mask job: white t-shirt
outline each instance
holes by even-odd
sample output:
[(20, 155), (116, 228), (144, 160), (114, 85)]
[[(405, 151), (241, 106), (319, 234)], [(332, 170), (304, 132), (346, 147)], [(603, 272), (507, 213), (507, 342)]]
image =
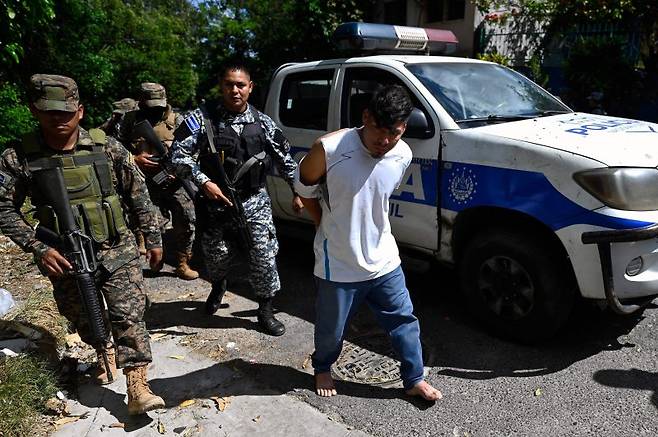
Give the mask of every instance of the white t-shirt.
[(377, 278), (395, 270), (401, 263), (397, 246), (389, 222), (389, 197), (400, 184), (413, 155), (407, 143), (400, 140), (393, 149), (380, 158), (372, 157), (360, 138), (357, 129), (345, 129), (322, 139), (325, 153), (327, 173), (326, 182), (321, 185), (320, 203), (322, 207), (322, 219), (314, 239), (315, 264), (314, 273), (317, 277), (336, 282), (358, 282)]

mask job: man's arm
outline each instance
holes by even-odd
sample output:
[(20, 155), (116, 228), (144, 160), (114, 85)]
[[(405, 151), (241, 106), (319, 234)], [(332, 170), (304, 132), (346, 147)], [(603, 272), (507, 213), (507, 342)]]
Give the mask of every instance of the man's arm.
[(146, 248), (149, 249), (162, 247), (162, 241), (157, 219), (155, 208), (149, 196), (143, 175), (136, 166), (132, 155), (115, 140), (108, 136), (107, 148), (109, 157), (112, 161), (117, 179), (117, 185), (116, 190), (122, 198), (124, 203), (136, 217), (138, 221), (140, 229), (144, 235)]
[(0, 157), (0, 230), (24, 251), (34, 253), (39, 259), (50, 247), (35, 238), (35, 231), (25, 220), (19, 209), (25, 201), (27, 190), (27, 179), (20, 165), (14, 149), (6, 149)]
[(321, 180), (326, 174), (326, 161), (324, 149), (320, 138), (314, 142), (309, 152), (302, 160), (299, 165), (299, 168), (295, 176), (295, 189), (299, 194), (304, 205), (308, 212), (311, 216), (316, 226), (320, 224), (322, 213), (321, 206), (318, 199), (319, 195), (319, 189), (318, 185)]
[(279, 173), (288, 184), (295, 194), (294, 184), (295, 180), (295, 172), (297, 168), (297, 164), (290, 154), (290, 144), (288, 140), (283, 134), (281, 130), (270, 117), (262, 113), (258, 113), (261, 120), (261, 125), (264, 131), (268, 147), (267, 152), (272, 158), (277, 166)]

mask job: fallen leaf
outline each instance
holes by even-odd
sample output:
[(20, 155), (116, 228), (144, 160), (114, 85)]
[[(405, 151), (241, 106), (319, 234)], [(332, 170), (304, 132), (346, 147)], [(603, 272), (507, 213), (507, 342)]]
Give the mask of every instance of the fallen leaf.
[(191, 297), (195, 297), (195, 293), (191, 292), (178, 296), (177, 299), (180, 300), (185, 299)]
[(61, 415), (67, 411), (67, 406), (65, 401), (60, 400), (56, 398), (49, 398), (45, 403), (45, 407), (48, 411), (50, 413), (57, 415)]
[(538, 397), (542, 395), (542, 390), (539, 388), (537, 388), (534, 392), (534, 396)]
[(70, 348), (73, 347), (77, 344), (83, 343), (78, 333), (74, 333), (66, 336), (65, 339), (66, 346)]
[(58, 428), (69, 423), (72, 423), (77, 421), (82, 417), (78, 416), (67, 416), (59, 419), (53, 422), (53, 423), (57, 429)]
[(194, 404), (196, 403), (196, 400), (192, 399), (188, 399), (180, 403), (179, 406), (180, 408), (184, 408)]
[(217, 409), (221, 412), (222, 412), (227, 408), (231, 401), (231, 397), (210, 397), (210, 399), (214, 401), (216, 403)]
[(252, 419), (253, 422), (259, 422), (261, 418), (261, 416), (259, 415)]
[(310, 363), (311, 359), (311, 355), (309, 354), (303, 362), (301, 367), (303, 368), (301, 369), (306, 369)]
[(109, 428), (124, 428), (125, 426), (125, 424), (120, 422), (116, 422), (109, 425)]
[(171, 355), (173, 356), (169, 356), (169, 358), (180, 360), (183, 360), (185, 357), (181, 355)]
[(163, 423), (158, 419), (158, 422), (157, 429), (160, 434), (165, 434), (166, 432), (165, 428)]
[(162, 338), (167, 336), (167, 334), (165, 333), (157, 333), (150, 335), (150, 341), (156, 341)]

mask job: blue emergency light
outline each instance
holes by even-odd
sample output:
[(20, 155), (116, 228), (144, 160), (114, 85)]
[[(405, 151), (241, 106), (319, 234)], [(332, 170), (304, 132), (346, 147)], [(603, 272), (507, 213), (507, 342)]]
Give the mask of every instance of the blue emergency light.
[(337, 27), (333, 35), (333, 39), (340, 49), (376, 52), (416, 52), (450, 54), (455, 51), (458, 43), (456, 36), (450, 31), (438, 29), (431, 29), (383, 24), (356, 22), (347, 22)]

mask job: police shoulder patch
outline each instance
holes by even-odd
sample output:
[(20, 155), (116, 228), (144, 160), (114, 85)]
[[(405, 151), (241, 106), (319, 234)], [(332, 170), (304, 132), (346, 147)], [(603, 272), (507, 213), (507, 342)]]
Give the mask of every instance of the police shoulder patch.
[(0, 170), (0, 187), (9, 187), (13, 178), (9, 174), (4, 172)]
[(195, 133), (196, 132), (201, 128), (201, 124), (199, 119), (197, 119), (196, 114), (193, 113), (189, 115), (189, 116), (185, 118), (184, 122), (187, 126), (191, 133)]

